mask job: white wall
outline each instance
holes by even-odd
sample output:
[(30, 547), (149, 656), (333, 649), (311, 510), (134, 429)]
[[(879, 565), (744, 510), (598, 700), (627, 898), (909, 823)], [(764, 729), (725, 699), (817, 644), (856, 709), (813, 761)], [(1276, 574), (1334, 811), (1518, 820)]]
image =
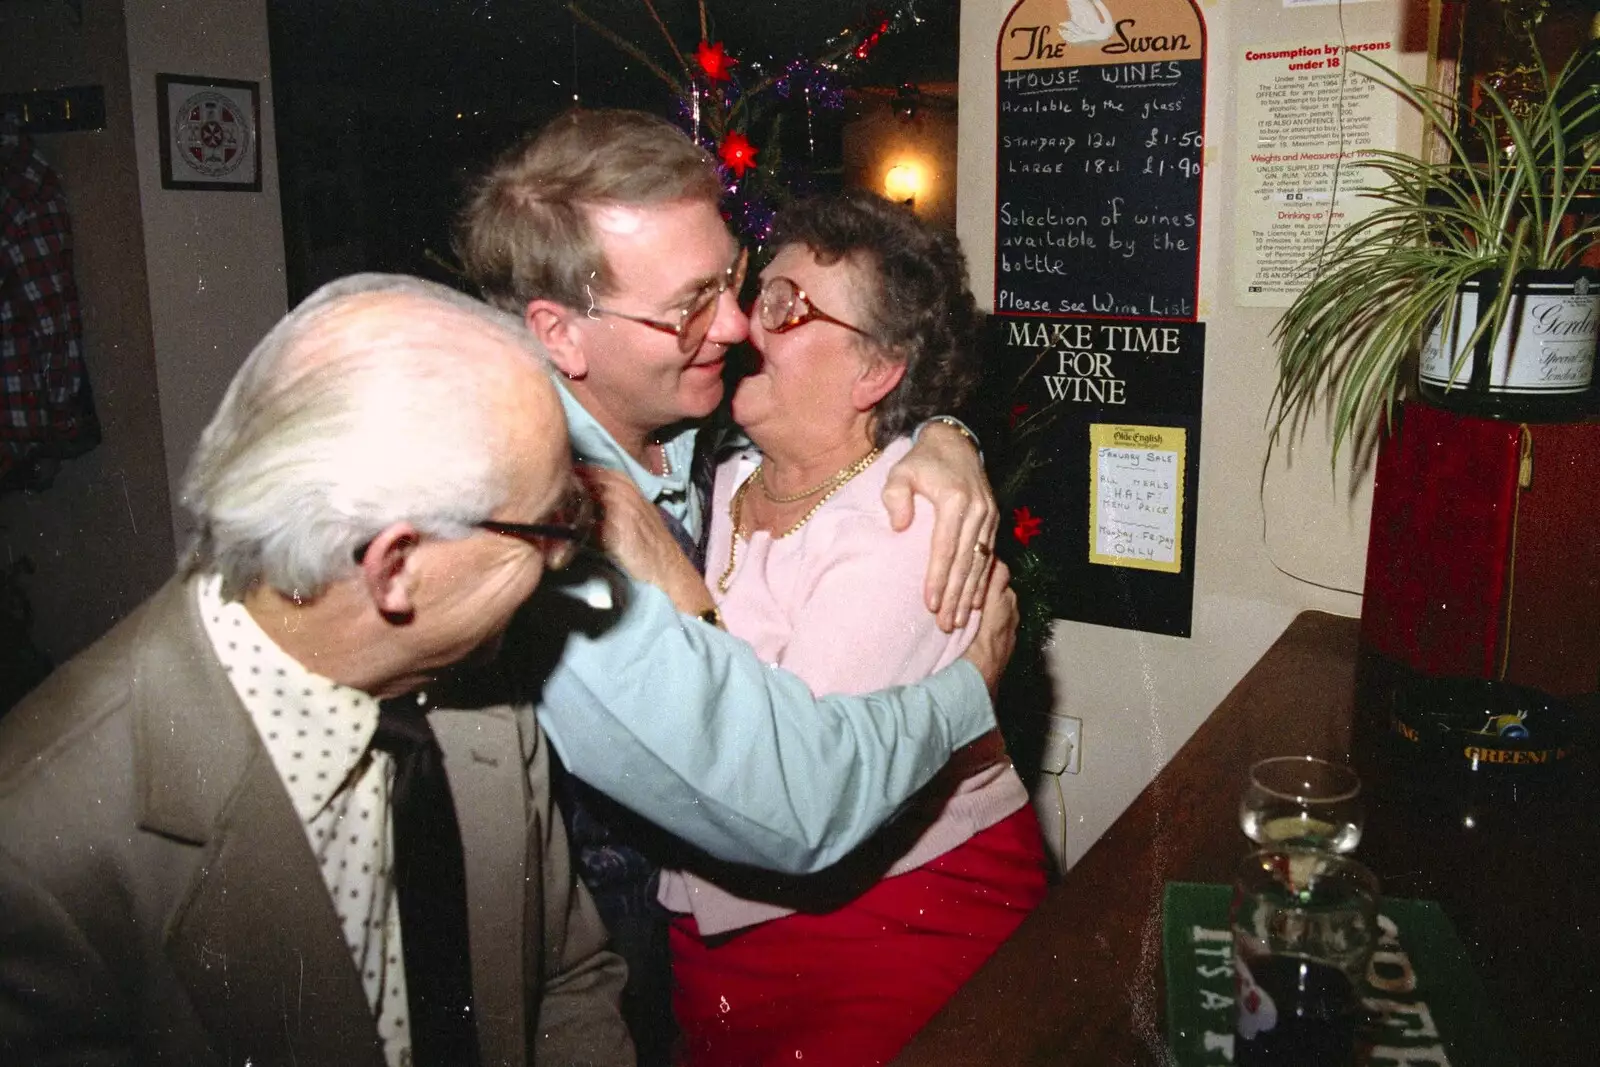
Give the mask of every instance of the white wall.
[[(1340, 41), (1340, 18), (1348, 35), (1399, 34), (1399, 1), (1292, 8), (1265, 0), (1203, 3), (1208, 36), (1200, 317), (1207, 325), (1193, 638), (1182, 639), (1058, 621), (1050, 656), (1057, 691), (1056, 712), (1082, 718), (1081, 772), (1056, 781), (1046, 776), (1035, 800), (1053, 851), (1065, 840), (1065, 864), (1076, 862), (1154, 776), (1298, 612), (1309, 608), (1359, 615), (1370, 501), (1370, 481), (1333, 478), (1323, 427), (1314, 428), (1292, 457), (1276, 456), (1262, 479), (1267, 437), (1263, 427), (1274, 382), (1274, 351), (1267, 337), (1279, 311), (1233, 304), (1234, 57), (1246, 46), (1321, 35)], [(966, 0), (962, 5), (957, 227), (969, 254), (975, 293), (992, 300), (995, 196), (996, 41), (1012, 0)], [(1405, 65), (1420, 74), (1421, 56), (1410, 56)]]
[[(43, 135), (38, 143), (64, 177), (74, 224), (88, 366), (105, 435), (101, 447), (64, 465), (55, 485), (41, 494), (13, 495), (0, 502), (0, 547), (9, 555), (30, 554), (39, 570), (27, 583), (36, 611), (34, 639), (59, 662), (99, 635), (172, 573), (174, 534), (184, 528), (176, 500), (187, 457), (232, 375), (255, 343), (283, 313), (286, 301), (265, 0), (101, 0), (85, 4), (81, 25), (58, 0), (12, 0), (0, 7), (0, 88), (15, 90), (88, 83), (104, 85), (108, 123), (102, 132)], [(177, 73), (259, 81), (263, 92), (261, 143), (263, 187), (260, 193), (185, 192), (160, 189), (155, 74)]]
[[(153, 336), (169, 486), (174, 502), (174, 527), (181, 537), (185, 519), (176, 502), (188, 456), (236, 370), (254, 345), (285, 312), (287, 299), (265, 0), (125, 0), (128, 55)], [(259, 81), (262, 93), (260, 142), (263, 187), (259, 193), (164, 190), (161, 186), (155, 77), (159, 72)]]

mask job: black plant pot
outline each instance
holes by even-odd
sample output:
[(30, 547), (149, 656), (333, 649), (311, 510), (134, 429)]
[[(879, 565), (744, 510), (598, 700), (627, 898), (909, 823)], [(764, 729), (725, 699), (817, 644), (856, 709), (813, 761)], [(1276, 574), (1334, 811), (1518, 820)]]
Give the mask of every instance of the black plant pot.
[(1364, 712), (1354, 743), (1361, 753), (1358, 765), (1430, 807), (1480, 819), (1494, 810), (1511, 819), (1522, 818), (1541, 804), (1570, 794), (1582, 776), (1581, 766), (1591, 762), (1595, 740), (1593, 700), (1557, 698), (1536, 689), (1487, 678), (1429, 677), (1364, 649), (1358, 693)]

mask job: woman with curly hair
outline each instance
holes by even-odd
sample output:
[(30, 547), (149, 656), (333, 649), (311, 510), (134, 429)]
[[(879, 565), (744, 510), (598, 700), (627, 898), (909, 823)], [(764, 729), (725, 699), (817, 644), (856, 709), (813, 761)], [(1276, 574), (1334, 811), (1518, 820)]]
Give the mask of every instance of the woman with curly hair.
[[(930, 416), (956, 409), (975, 382), (978, 316), (955, 235), (922, 223), (907, 209), (868, 194), (803, 202), (782, 215), (750, 324), (759, 364), (734, 392), (733, 415), (755, 445), (717, 470), (704, 583), (681, 567), (674, 576), (635, 573), (664, 586), (686, 612), (701, 614), (714, 604), (728, 630), (750, 642), (767, 660), (797, 673), (816, 693), (863, 692), (918, 680), (960, 658), (977, 624), (945, 634), (924, 605), (922, 590), (934, 518), (923, 500), (908, 531), (893, 532), (880, 499), (888, 469), (909, 449), (911, 429)], [(833, 870), (801, 879), (707, 863), (663, 873), (660, 901), (679, 915), (673, 925), (674, 1005), (684, 1036), (684, 1059), (694, 1067), (811, 1063), (839, 1067), (886, 1063), (1020, 923), (1045, 893), (1045, 853), (1027, 794), (996, 734), (962, 753), (895, 822)], [(727, 799), (759, 812), (761, 796)], [(635, 572), (651, 565), (622, 559)]]

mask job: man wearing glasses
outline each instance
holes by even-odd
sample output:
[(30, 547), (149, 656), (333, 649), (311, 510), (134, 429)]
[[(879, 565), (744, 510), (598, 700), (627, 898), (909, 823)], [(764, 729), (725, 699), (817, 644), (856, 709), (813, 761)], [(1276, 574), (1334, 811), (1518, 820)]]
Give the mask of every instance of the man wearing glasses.
[(198, 530), (180, 575), (88, 651), (58, 671), (0, 722), (0, 1064), (356, 1065), (631, 1064), (634, 1055), (617, 1005), (625, 971), (570, 863), (569, 846), (551, 798), (548, 753), (525, 693), (491, 666), (511, 617), (543, 579), (570, 562), (593, 517), (573, 476), (562, 413), (538, 347), (518, 320), (432, 282), (365, 274), (327, 285), (288, 315), (244, 362), (196, 449), (183, 491)]
[[(640, 112), (574, 110), (498, 161), (480, 183), (460, 219), (456, 246), (469, 275), (492, 303), (523, 318), (550, 353), (577, 455), (633, 479), (693, 559), (704, 532), (708, 489), (692, 476), (711, 467), (697, 445), (698, 426), (723, 399), (724, 353), (747, 336), (748, 321), (737, 300), (748, 262), (719, 215), (720, 182), (709, 157), (669, 122)], [(859, 697), (814, 698), (798, 678), (760, 664), (749, 647), (705, 621), (682, 618), (658, 589), (636, 585), (617, 623), (595, 636), (575, 635), (545, 688), (539, 717), (571, 774), (680, 838), (723, 859), (792, 872), (816, 871), (842, 858), (888, 818), (962, 746), (994, 728), (989, 692), (1010, 654), (1015, 615), (1009, 592), (997, 592), (968, 658), (921, 685)], [(631, 847), (645, 831), (615, 832), (624, 817), (581, 787), (561, 795), (585, 876), (632, 972), (624, 1003), (644, 1064), (664, 1061), (671, 1028), (664, 919), (654, 903), (654, 862)], [(934, 425), (891, 477), (884, 504), (908, 525), (913, 490), (931, 498), (938, 515), (927, 600), (946, 628), (964, 624), (984, 589), (997, 514), (974, 447), (950, 426)]]

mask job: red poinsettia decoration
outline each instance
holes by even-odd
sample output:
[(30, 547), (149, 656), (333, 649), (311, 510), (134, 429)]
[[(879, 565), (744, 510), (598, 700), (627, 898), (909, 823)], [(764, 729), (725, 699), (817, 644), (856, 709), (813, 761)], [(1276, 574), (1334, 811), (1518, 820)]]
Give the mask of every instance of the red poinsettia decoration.
[(722, 42), (711, 43), (701, 39), (695, 54), (696, 62), (707, 78), (714, 82), (724, 82), (731, 81), (730, 67), (738, 61), (728, 55)]
[(1042, 518), (1033, 515), (1027, 506), (1014, 509), (1015, 524), (1013, 530), (1014, 535), (1025, 549), (1032, 538), (1040, 533), (1042, 522)]
[(718, 149), (718, 154), (724, 165), (734, 172), (737, 177), (742, 178), (746, 171), (755, 167), (758, 150), (743, 134), (737, 131), (731, 131), (724, 138)]

